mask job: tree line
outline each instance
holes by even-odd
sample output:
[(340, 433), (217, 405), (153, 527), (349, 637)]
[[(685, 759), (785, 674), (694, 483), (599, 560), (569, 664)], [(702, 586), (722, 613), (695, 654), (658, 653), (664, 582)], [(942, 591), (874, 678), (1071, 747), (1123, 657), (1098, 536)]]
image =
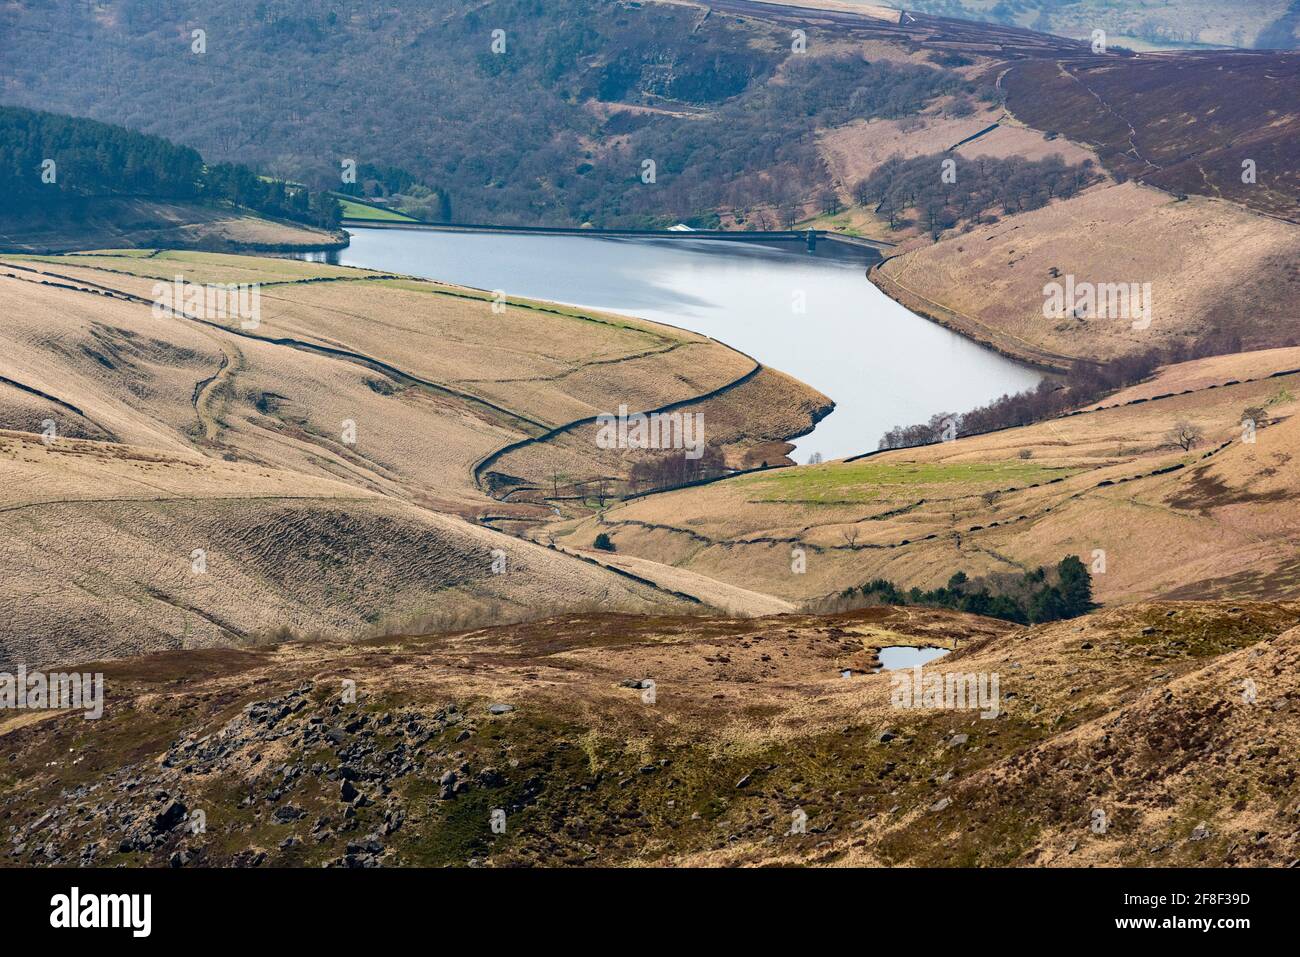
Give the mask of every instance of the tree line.
[(909, 223), (908, 213), (914, 211), (918, 221), (935, 240), (943, 232), (964, 223), (996, 222), (994, 210), (1009, 214), (1040, 208), (1055, 199), (1067, 199), (1100, 179), (1090, 159), (1071, 165), (1057, 153), (1036, 161), (1015, 157), (999, 158), (980, 155), (970, 160), (955, 153), (938, 152), (908, 159), (897, 156), (889, 158), (870, 175), (852, 186), (853, 199), (860, 205), (871, 205), (895, 230)]
[(1026, 624), (1035, 624), (1073, 618), (1093, 610), (1092, 583), (1090, 571), (1077, 556), (1067, 556), (1052, 567), (1042, 566), (1024, 573), (998, 573), (972, 578), (960, 571), (951, 576), (946, 586), (929, 590), (916, 587), (904, 590), (882, 577), (844, 591), (814, 604), (810, 610), (820, 614), (876, 605), (915, 605), (948, 609)]
[(1002, 429), (1030, 425), (1094, 403), (1111, 393), (1149, 378), (1160, 366), (1217, 355), (1234, 354), (1242, 350), (1241, 336), (1228, 332), (1211, 332), (1189, 343), (1179, 341), (1162, 348), (1154, 347), (1101, 362), (1077, 361), (1062, 379), (1044, 379), (1036, 387), (1001, 397), (965, 413), (938, 413), (924, 423), (895, 426), (882, 436), (877, 449), (910, 448)]
[(196, 150), (155, 136), (88, 119), (7, 106), (0, 108), (0, 179), (12, 208), (29, 208), (73, 198), (132, 196), (210, 203), (229, 203), (263, 214), (331, 228), (339, 223), (338, 203), (321, 192), (261, 176), (246, 166), (229, 162), (207, 166)]

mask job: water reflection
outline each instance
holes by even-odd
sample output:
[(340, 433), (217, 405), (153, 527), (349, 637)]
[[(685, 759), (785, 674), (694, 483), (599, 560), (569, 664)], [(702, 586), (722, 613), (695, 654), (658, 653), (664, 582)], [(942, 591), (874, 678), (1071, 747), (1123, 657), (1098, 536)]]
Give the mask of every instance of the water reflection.
[(353, 228), (351, 246), (326, 257), (341, 264), (412, 274), (490, 290), (623, 313), (687, 328), (715, 338), (820, 390), (836, 402), (836, 410), (797, 442), (796, 460), (803, 462), (815, 451), (830, 460), (875, 448), (881, 435), (892, 426), (922, 421), (939, 412), (960, 412), (1036, 384), (1041, 375), (913, 314), (882, 293), (863, 276), (870, 252), (823, 242), (813, 254), (800, 242), (764, 244), (683, 239), (634, 239)]
[(949, 649), (934, 647), (891, 646), (879, 649), (878, 655), (881, 663), (880, 671), (888, 671), (913, 668), (918, 665), (922, 665), (942, 657), (950, 653)]

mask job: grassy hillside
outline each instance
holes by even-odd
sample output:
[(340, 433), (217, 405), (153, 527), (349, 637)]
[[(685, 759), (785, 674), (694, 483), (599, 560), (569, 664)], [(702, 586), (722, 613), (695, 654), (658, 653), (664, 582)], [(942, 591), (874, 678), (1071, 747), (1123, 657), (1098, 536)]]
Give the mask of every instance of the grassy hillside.
[(137, 197), (69, 197), (21, 209), (11, 208), (0, 216), (0, 249), (17, 253), (42, 254), (108, 248), (150, 248), (197, 249), (236, 252), (315, 250), (340, 247), (345, 239), (338, 231), (316, 228), (303, 223), (270, 218), (243, 207)]
[(7, 200), (0, 216), (0, 249), (40, 252), (168, 242), (172, 246), (238, 247), (253, 249), (316, 247), (339, 244), (337, 205), (324, 193), (259, 176), (248, 167), (231, 163), (206, 165), (197, 150), (125, 128), (88, 119), (0, 105), (0, 186)]
[(338, 197), (342, 218), (356, 220), (368, 220), (382, 222), (414, 222), (413, 218), (397, 211), (365, 203), (358, 202), (344, 197)]
[[(14, 831), (0, 865), (259, 866), (893, 865), (898, 866), (1286, 866), (1297, 859), (1295, 791), (1300, 684), (1300, 605), (1236, 600), (1230, 603), (1155, 603), (1027, 629), (947, 611), (871, 609), (827, 618), (671, 619), (600, 614), (569, 616), (525, 626), (334, 645), (281, 644), (234, 652), (180, 651), (100, 665), (112, 690), (102, 721), (84, 721), (77, 713), (5, 718), (0, 729), (8, 761), (0, 775), (0, 810)], [(882, 645), (956, 648), (925, 673), (998, 675), (996, 718), (971, 710), (895, 707), (888, 674), (868, 674)], [(357, 703), (340, 700), (347, 679), (356, 682)], [(207, 822), (202, 834), (184, 824), (198, 810)], [(489, 826), (497, 808), (507, 816), (504, 834)]]
[[(1075, 359), (1106, 359), (1151, 348), (1176, 348), (1213, 334), (1238, 337), (1243, 348), (1258, 349), (1300, 343), (1300, 317), (1292, 305), (1300, 289), (1300, 226), (1251, 213), (1231, 203), (1199, 197), (1179, 201), (1166, 193), (1131, 182), (1087, 192), (1044, 208), (954, 234), (891, 259), (872, 273), (873, 282), (908, 306), (1012, 354), (1065, 366)], [(1069, 276), (1079, 283), (1150, 283), (1151, 322), (1100, 312), (1045, 317), (1045, 286)], [(1148, 242), (1151, 235), (1164, 237), (1161, 243)]]
[[(1093, 588), (1099, 600), (1112, 604), (1156, 597), (1285, 597), (1298, 581), (1294, 550), (1298, 527), (1289, 464), (1300, 454), (1300, 420), (1295, 415), (1300, 386), (1300, 349), (1201, 360), (1169, 367), (1151, 382), (1108, 399), (1096, 409), (1023, 427), (844, 461), (741, 477), (625, 503), (552, 535), (569, 548), (588, 548), (597, 533), (608, 535), (619, 554), (649, 559), (795, 602), (820, 599), (881, 577), (905, 588), (939, 588), (959, 569), (971, 575), (1020, 574), (1074, 553), (1093, 565)], [(1197, 437), (1185, 450), (1172, 435), (1184, 423)], [(1261, 426), (1249, 442), (1241, 421), (1248, 417)]]
[[(502, 620), (570, 607), (691, 610), (716, 600), (741, 612), (752, 608), (742, 591), (681, 575), (668, 586), (509, 537), (484, 525), (532, 525), (557, 513), (591, 514), (607, 486), (618, 486), (633, 463), (627, 453), (569, 440), (570, 426), (619, 406), (704, 408), (709, 442), (723, 457), (740, 460), (757, 448), (779, 461), (784, 437), (806, 431), (825, 397), (708, 338), (668, 327), (531, 301), (510, 300), (497, 312), (488, 293), (325, 264), (195, 252), (110, 250), (71, 256), (5, 257), (0, 263), (0, 306), (10, 318), (0, 334), (0, 463), (0, 564), (12, 612), (0, 627), (3, 662), (240, 643), (286, 628), (296, 634), (355, 635), (411, 621)], [(179, 275), (186, 284), (258, 284), (263, 309), (256, 325), (197, 309), (155, 316), (159, 283), (169, 288)], [(206, 571), (191, 570), (195, 549), (206, 553)]]

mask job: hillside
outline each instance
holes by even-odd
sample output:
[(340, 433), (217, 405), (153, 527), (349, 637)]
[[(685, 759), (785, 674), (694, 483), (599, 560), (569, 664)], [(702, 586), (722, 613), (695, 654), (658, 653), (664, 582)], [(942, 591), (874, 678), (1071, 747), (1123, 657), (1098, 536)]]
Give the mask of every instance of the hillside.
[[(1063, 366), (1077, 359), (1106, 359), (1151, 348), (1170, 349), (1212, 334), (1239, 338), (1242, 348), (1253, 350), (1300, 343), (1300, 317), (1292, 305), (1300, 291), (1300, 225), (1260, 216), (1223, 200), (1193, 197), (1180, 201), (1160, 191), (1131, 182), (1093, 189), (1065, 201), (950, 236), (892, 258), (872, 273), (873, 282), (907, 306), (1017, 356)], [(1089, 312), (1048, 317), (1048, 286), (1055, 283), (1063, 289), (1068, 276), (1081, 288), (1122, 284), (1126, 292), (1149, 283), (1151, 314), (1113, 314), (1103, 300)]]
[[(1300, 450), (1300, 420), (1294, 415), (1300, 384), (1296, 349), (1171, 365), (1140, 391), (1109, 398), (1098, 409), (1003, 431), (814, 466), (748, 475), (624, 503), (550, 535), (569, 548), (589, 547), (597, 533), (607, 533), (619, 554), (649, 559), (796, 602), (820, 599), (880, 577), (908, 587), (934, 588), (960, 569), (970, 575), (1024, 572), (1074, 554), (1094, 567), (1094, 594), (1108, 604), (1162, 597), (1286, 597), (1297, 587), (1294, 462)], [(1189, 450), (1175, 444), (1169, 435), (1184, 421), (1201, 432)], [(1250, 408), (1261, 426), (1248, 444), (1241, 422)], [(792, 555), (802, 550), (806, 570), (797, 571)]]
[[(1106, 30), (1110, 42), (1139, 50), (1190, 47), (1206, 45), (1284, 49), (1297, 47), (1294, 5), (1290, 0), (1241, 0), (1231, 3), (1214, 0), (1014, 0), (912, 0), (894, 5), (925, 13), (1016, 25), (1088, 41), (1094, 29)], [(824, 0), (847, 8), (859, 0)], [(820, 5), (816, 0), (806, 5)]]
[(25, 210), (10, 209), (0, 219), (0, 250), (21, 253), (53, 253), (106, 248), (166, 248), (236, 251), (289, 251), (337, 247), (343, 243), (340, 234), (285, 220), (272, 219), (240, 207), (217, 207), (195, 203), (143, 198), (92, 197), (74, 198)]
[[(1225, 199), (1267, 214), (1300, 223), (1300, 170), (1296, 158), (1300, 135), (1300, 113), (1293, 92), (1300, 81), (1300, 53), (1186, 53), (1169, 55), (1067, 61), (1047, 59), (1011, 65), (999, 80), (1009, 111), (1025, 123), (1091, 145), (1111, 172), (1150, 184), (1176, 195), (1189, 193)], [(1254, 165), (1248, 178), (1246, 160)]]
[(687, 610), (691, 604), (639, 583), (442, 514), (344, 484), (289, 471), (137, 446), (63, 439), (47, 448), (38, 436), (0, 430), (0, 472), (7, 492), (0, 501), (0, 606), (6, 609), (0, 636), (0, 670), (53, 664), (84, 656), (119, 657), (164, 649), (238, 646), (274, 635), (355, 636), (416, 620), (448, 622), (529, 618), (545, 608), (619, 607), (630, 611)]
[[(785, 438), (807, 430), (827, 399), (707, 337), (655, 324), (523, 300), (508, 300), (500, 313), (485, 292), (316, 263), (192, 252), (110, 250), (81, 256), (0, 258), (0, 306), (10, 318), (0, 330), (0, 430), (0, 485), (0, 567), (5, 568), (4, 661), (49, 660), (243, 642), (271, 632), (353, 636), (417, 621), (507, 620), (569, 607), (699, 610), (715, 596), (727, 607), (749, 610), (744, 594), (707, 581), (660, 589), (638, 576), (516, 540), (484, 525), (550, 519), (555, 502), (584, 515), (634, 463), (626, 454), (564, 439), (607, 406), (611, 395), (634, 409), (704, 409), (710, 449), (741, 462), (755, 448), (777, 460)], [(263, 310), (250, 329), (239, 316), (195, 311), (156, 314), (155, 304), (179, 277), (194, 284), (257, 283)], [(191, 570), (195, 549), (206, 553), (206, 570)]]
[[(937, 64), (931, 50), (903, 46), (921, 34), (878, 19), (846, 39), (840, 23), (808, 24), (808, 46), (794, 53), (788, 27), (763, 6), (738, 16), (691, 4), (562, 0), (542, 6), (517, 0), (497, 0), (470, 8), (450, 1), (399, 0), (379, 11), (354, 5), (314, 10), (275, 0), (185, 1), (145, 15), (125, 0), (115, 0), (93, 14), (76, 5), (53, 9), (25, 0), (0, 9), (0, 26), (18, 38), (8, 64), (7, 100), (92, 116), (193, 145), (211, 160), (249, 162), (267, 173), (337, 190), (345, 159), (370, 168), (400, 168), (427, 187), (450, 195), (458, 221), (470, 222), (626, 225), (714, 222), (716, 217), (806, 205), (830, 182), (813, 140), (814, 132), (876, 117), (895, 119), (916, 113), (940, 96), (979, 93), (966, 71)], [(1042, 53), (1064, 54), (1078, 45), (1019, 31), (1004, 35), (980, 26), (984, 43), (969, 43), (958, 24), (957, 45), (1017, 56), (1020, 46)], [(207, 34), (206, 51), (196, 55), (181, 41), (200, 22)], [(172, 107), (201, 95), (208, 107), (200, 113)], [(641, 182), (645, 159), (656, 162), (654, 182)], [(492, 30), (504, 30), (504, 51), (493, 53)]]
[[(339, 644), (278, 644), (231, 652), (178, 651), (98, 665), (113, 690), (102, 720), (86, 722), (76, 713), (2, 719), (0, 735), (10, 759), (0, 773), (0, 808), (9, 827), (1, 865), (174, 866), (862, 865), (927, 866), (1287, 866), (1300, 857), (1295, 801), (1297, 716), (1300, 712), (1300, 605), (1240, 600), (1144, 604), (1029, 630), (946, 612), (874, 609), (827, 618), (671, 619), (600, 614), (561, 617), (532, 625)], [(956, 647), (925, 673), (984, 675), (993, 691), (987, 711), (895, 707), (889, 674), (868, 674), (880, 646)], [(339, 700), (348, 680), (356, 681), (357, 703)], [(496, 810), (505, 813), (503, 834), (490, 826)]]
[[(1300, 112), (1287, 92), (1296, 85), (1300, 54), (1207, 53), (1132, 57), (1037, 59), (992, 66), (1006, 101), (994, 133), (1022, 123), (1091, 151), (1108, 178), (1045, 205), (1008, 203), (936, 235), (933, 245), (914, 239), (873, 274), (873, 282), (911, 308), (1012, 355), (1055, 368), (1153, 349), (1168, 351), (1214, 336), (1249, 350), (1296, 344), (1300, 339), (1293, 303), (1300, 288), (1295, 264), (1300, 258)], [(1048, 316), (1048, 287), (1068, 281), (1092, 288), (1138, 288), (1151, 304), (1150, 314), (1114, 314), (1104, 306)], [(924, 154), (926, 138), (903, 136), (902, 156)], [(966, 170), (983, 159), (957, 159), (958, 184), (973, 179)], [(984, 135), (959, 149), (966, 155), (986, 152)], [(960, 197), (941, 208), (939, 222), (951, 218), (960, 201)], [(901, 212), (920, 220), (920, 209)], [(871, 200), (889, 195), (878, 187)]]
[(336, 228), (340, 217), (333, 201), (317, 191), (264, 178), (239, 164), (206, 165), (197, 151), (162, 138), (92, 120), (0, 105), (0, 184), (7, 198), (0, 216), (0, 250), (43, 253), (120, 246), (168, 245), (174, 248), (277, 250), (337, 248), (347, 241)]

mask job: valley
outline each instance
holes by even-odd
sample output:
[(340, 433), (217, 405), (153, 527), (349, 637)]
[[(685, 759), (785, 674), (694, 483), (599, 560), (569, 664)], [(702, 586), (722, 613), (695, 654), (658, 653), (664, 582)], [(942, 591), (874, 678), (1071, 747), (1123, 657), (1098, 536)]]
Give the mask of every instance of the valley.
[[(1283, 868), (1300, 866), (1300, 559), (1300, 114), (1291, 9), (1260, 0), (1230, 23), (1219, 4), (924, 0), (905, 10), (851, 0), (593, 0), (294, 4), (283, 0), (116, 0), (64, 6), (17, 0), (1, 8), (0, 132), (0, 564), (0, 868), (771, 867)], [(103, 677), (102, 713), (14, 703), (12, 674), (58, 669)]]

